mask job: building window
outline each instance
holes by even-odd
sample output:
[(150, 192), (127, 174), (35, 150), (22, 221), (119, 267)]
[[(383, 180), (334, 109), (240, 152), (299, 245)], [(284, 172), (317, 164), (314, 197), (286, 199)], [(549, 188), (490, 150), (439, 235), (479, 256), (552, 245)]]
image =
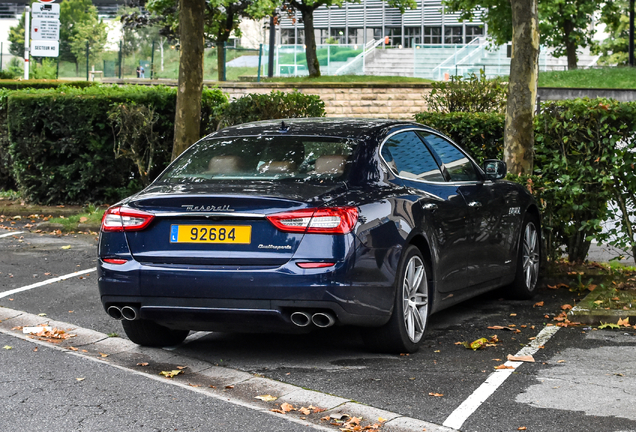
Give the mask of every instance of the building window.
[(345, 35), (346, 29), (344, 28), (331, 28), (330, 35), (330, 41), (326, 43), (346, 44), (346, 39)]
[(396, 47), (402, 44), (402, 36), (401, 27), (387, 27), (385, 36), (389, 38), (389, 43), (387, 44), (393, 47)]
[(315, 36), (316, 44), (326, 44), (329, 37), (329, 33), (328, 29), (315, 29), (314, 32), (315, 32)]
[(442, 27), (424, 27), (424, 44), (442, 44)]
[(348, 31), (348, 44), (359, 45), (365, 44), (364, 43), (364, 33), (362, 28), (349, 28)]
[(484, 30), (483, 26), (466, 26), (466, 34), (465, 41), (467, 44), (469, 43), (476, 38), (479, 37), (483, 36), (483, 32)]
[(463, 26), (446, 26), (444, 29), (444, 44), (463, 44)]
[(405, 27), (404, 32), (404, 48), (413, 48), (417, 44), (421, 44), (421, 27)]
[(296, 44), (295, 37), (295, 30), (293, 29), (281, 29), (281, 34), (280, 32), (281, 40), (281, 44), (286, 45), (292, 45)]

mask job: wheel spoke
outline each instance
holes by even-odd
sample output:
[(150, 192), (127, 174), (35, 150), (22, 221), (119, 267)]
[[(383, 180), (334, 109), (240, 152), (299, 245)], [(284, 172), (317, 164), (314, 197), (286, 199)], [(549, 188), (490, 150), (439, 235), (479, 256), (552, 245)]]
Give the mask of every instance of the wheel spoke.
[(424, 273), (424, 267), (421, 263), (416, 270), (414, 274), (414, 279), (412, 280), (411, 287), (411, 291), (410, 295), (411, 297), (415, 296), (422, 282), (423, 277)]
[(422, 333), (424, 329), (424, 323), (421, 314), (417, 308), (413, 308), (414, 322), (416, 329), (418, 333)]

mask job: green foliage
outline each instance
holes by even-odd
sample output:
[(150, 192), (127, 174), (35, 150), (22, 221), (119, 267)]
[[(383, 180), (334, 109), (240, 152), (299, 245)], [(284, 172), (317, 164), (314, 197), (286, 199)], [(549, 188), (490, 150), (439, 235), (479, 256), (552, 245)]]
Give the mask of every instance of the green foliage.
[(13, 79), (17, 77), (18, 76), (11, 71), (11, 70), (6, 69), (0, 71), (0, 80), (11, 79)]
[(106, 23), (96, 17), (98, 16), (89, 15), (87, 19), (74, 25), (74, 33), (70, 38), (70, 51), (77, 60), (81, 59), (86, 60), (87, 44), (89, 48), (89, 61), (94, 64), (98, 56), (103, 52), (107, 41), (108, 31)]
[(9, 49), (10, 54), (17, 57), (24, 58), (24, 44), (25, 42), (24, 37), (25, 14), (23, 13), (20, 20), (17, 25), (9, 28), (9, 33), (8, 40), (10, 44)]
[(79, 57), (73, 52), (72, 46), (73, 40), (77, 38), (78, 31), (82, 28), (86, 31), (87, 22), (95, 22), (98, 18), (97, 9), (93, 5), (91, 0), (66, 0), (60, 3), (60, 59), (66, 61), (77, 63), (81, 58), (85, 58), (85, 53), (81, 53)]
[(604, 65), (627, 65), (628, 61), (629, 31), (629, 1), (625, 0), (616, 0), (607, 4), (603, 10), (600, 22), (606, 25), (605, 31), (611, 35), (594, 46), (592, 50), (593, 54), (602, 54), (597, 63)]
[(43, 58), (41, 63), (35, 62), (30, 62), (29, 75), (30, 79), (57, 79), (57, 70), (56, 59), (50, 58)]
[(608, 88), (612, 89), (619, 88), (636, 89), (636, 68), (626, 67), (605, 67), (601, 68), (596, 68), (559, 71), (540, 72), (538, 82), (539, 87), (559, 87), (582, 88)]
[[(573, 50), (572, 54), (576, 55), (576, 48), (592, 45), (593, 29), (592, 22), (595, 13), (613, 3), (612, 1), (600, 0), (540, 0), (538, 4), (539, 22), (539, 30), (541, 37), (541, 44), (555, 49), (554, 53), (556, 57), (566, 55), (567, 50)], [(452, 12), (460, 12), (460, 20), (471, 21), (477, 17), (477, 11), (481, 12), (481, 20), (488, 26), (488, 34), (497, 46), (512, 41), (512, 12), (510, 0), (443, 0), (443, 4)]]
[(307, 117), (321, 117), (325, 116), (324, 103), (318, 95), (306, 95), (296, 91), (291, 93), (285, 93), (278, 91), (273, 91), (269, 94), (250, 94), (234, 100), (225, 107), (222, 113), (219, 117), (219, 127), (224, 127), (249, 122), (262, 120)]
[[(632, 164), (636, 165), (636, 121), (636, 103), (619, 103), (611, 99), (582, 99), (544, 103), (535, 119), (535, 165), (533, 175), (520, 177), (509, 175), (507, 179), (522, 183), (532, 192), (540, 206), (544, 236), (547, 240), (549, 256), (553, 259), (560, 256), (560, 250), (565, 247), (571, 262), (584, 261), (592, 239), (636, 252), (636, 229), (633, 225), (636, 215), (636, 174)], [(417, 120), (446, 133), (477, 158), (492, 157), (501, 158), (500, 146), (503, 141), (504, 118), (500, 115), (486, 116), (482, 113), (423, 113), (416, 116)], [(617, 221), (616, 225), (607, 227), (609, 232), (601, 233), (601, 224), (608, 219)], [(612, 201), (618, 205), (609, 206)]]
[(455, 112), (491, 112), (504, 113), (507, 101), (507, 84), (504, 84), (501, 78), (490, 80), (486, 78), (484, 71), (480, 70), (479, 76), (473, 73), (466, 77), (452, 76), (450, 81), (437, 81), (432, 83), (432, 92), (425, 97), (429, 110), (448, 113)]
[[(11, 138), (9, 154), (13, 159), (12, 167), (14, 177), (24, 196), (30, 201), (47, 204), (60, 203), (113, 202), (139, 189), (142, 183), (139, 173), (133, 163), (126, 159), (115, 160), (113, 133), (106, 114), (113, 104), (137, 104), (152, 108), (158, 117), (155, 125), (159, 140), (154, 152), (152, 167), (147, 170), (149, 178), (154, 178), (170, 161), (173, 138), (176, 94), (176, 89), (167, 87), (115, 86), (94, 86), (81, 89), (62, 86), (58, 89), (26, 90), (10, 93), (8, 100), (8, 126)], [(202, 131), (216, 127), (213, 112), (227, 100), (218, 89), (204, 89)]]
[(483, 113), (477, 112), (473, 113), (461, 112), (446, 113), (432, 112), (425, 112), (415, 115), (415, 121), (430, 126), (442, 132), (448, 136), (456, 143), (474, 157), (480, 164), (486, 159), (502, 159), (503, 151), (504, 115), (497, 113)]

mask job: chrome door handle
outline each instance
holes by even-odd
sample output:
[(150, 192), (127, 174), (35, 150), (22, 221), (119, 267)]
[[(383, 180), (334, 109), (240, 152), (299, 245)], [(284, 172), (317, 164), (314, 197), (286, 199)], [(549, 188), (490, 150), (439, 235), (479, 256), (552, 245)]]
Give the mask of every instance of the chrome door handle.
[(426, 203), (428, 204), (424, 204), (423, 207), (426, 210), (435, 210), (439, 207), (436, 204), (432, 203)]
[(468, 202), (468, 206), (472, 208), (477, 208), (482, 207), (482, 204), (480, 202), (474, 201), (469, 203)]

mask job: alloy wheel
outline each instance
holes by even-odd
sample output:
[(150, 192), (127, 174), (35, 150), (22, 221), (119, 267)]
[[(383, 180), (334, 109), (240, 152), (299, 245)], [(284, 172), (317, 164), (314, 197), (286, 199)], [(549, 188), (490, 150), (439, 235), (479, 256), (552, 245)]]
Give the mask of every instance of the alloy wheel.
[(425, 266), (421, 259), (417, 256), (413, 256), (408, 262), (405, 273), (403, 283), (403, 302), (404, 322), (406, 331), (409, 338), (413, 343), (418, 343), (424, 334), (428, 310), (428, 286)]
[(531, 291), (533, 290), (537, 282), (539, 271), (540, 262), (538, 234), (534, 224), (531, 222), (526, 225), (523, 240), (523, 257), (522, 255), (523, 270), (526, 287)]

